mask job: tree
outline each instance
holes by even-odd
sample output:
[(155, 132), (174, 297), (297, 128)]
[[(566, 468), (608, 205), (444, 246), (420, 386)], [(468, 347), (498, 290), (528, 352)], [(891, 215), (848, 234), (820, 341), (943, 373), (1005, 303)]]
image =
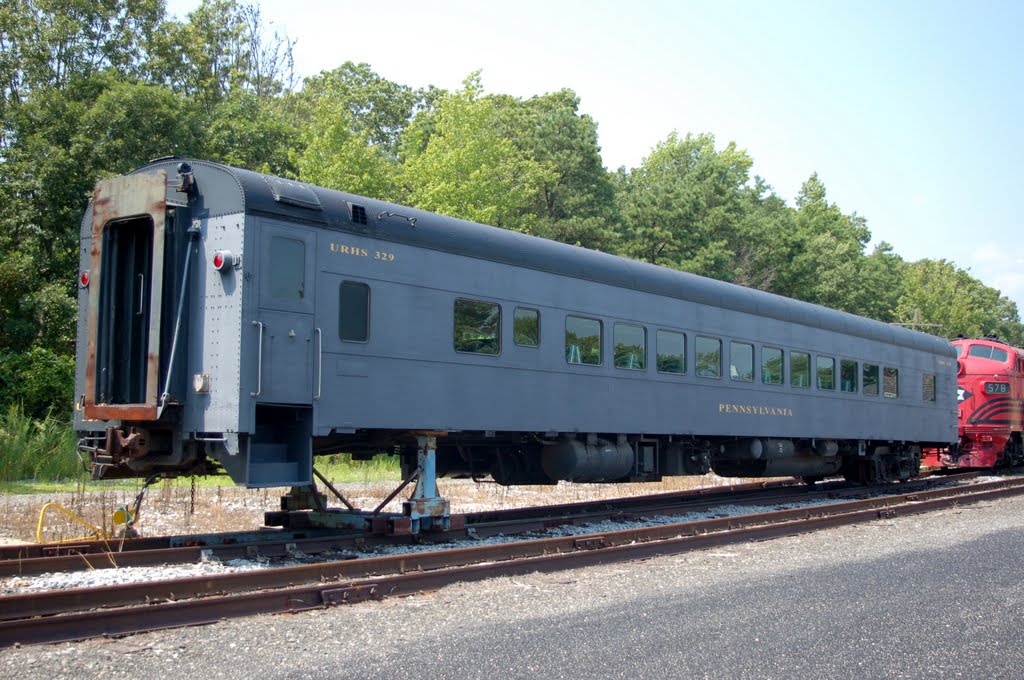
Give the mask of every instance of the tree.
[(416, 110), (422, 106), (422, 95), (416, 91), (381, 78), (368, 65), (347, 62), (338, 68), (307, 80), (302, 93), (293, 97), (288, 106), (294, 119), (303, 131), (300, 141), (303, 150), (296, 154), (299, 175), (302, 180), (333, 188), (398, 202), (405, 198), (400, 178), (399, 152), (402, 134)]
[(596, 124), (590, 116), (578, 114), (579, 98), (572, 90), (565, 90), (531, 98), (525, 102), (513, 101), (505, 109), (523, 116), (523, 134), (513, 138), (524, 153), (549, 169), (528, 210), (537, 217), (533, 233), (543, 237), (598, 250), (615, 251), (618, 238), (616, 227), (618, 219), (613, 185), (601, 159)]
[(201, 155), (209, 159), (270, 174), (284, 176), (296, 176), (298, 172), (294, 158), (296, 148), (300, 146), (301, 135), (284, 112), (280, 100), (264, 101), (254, 92), (246, 90), (236, 90), (231, 92), (215, 106), (209, 125), (204, 130)]
[(732, 142), (719, 152), (712, 134), (689, 135), (681, 139), (673, 132), (665, 141), (658, 144), (636, 170), (619, 176), (619, 198), (624, 220), (626, 254), (640, 260), (725, 280), (733, 276), (731, 243), (735, 242), (739, 226), (744, 217), (743, 194), (752, 160)]
[(753, 184), (745, 187), (741, 193), (741, 217), (730, 248), (732, 252), (732, 282), (749, 287), (767, 291), (774, 291), (778, 279), (784, 278), (795, 248), (795, 211), (786, 204), (761, 177), (755, 177)]
[(890, 244), (884, 241), (876, 245), (871, 255), (862, 259), (856, 284), (858, 295), (853, 312), (885, 322), (895, 322), (899, 300), (903, 292), (903, 282), (908, 264), (895, 252)]
[[(403, 167), (403, 181), (409, 189), (410, 200), (418, 207), (448, 215), (532, 234), (538, 217), (530, 207), (539, 187), (551, 180), (551, 171), (514, 143), (515, 130), (509, 130), (509, 117), (502, 115), (502, 106), (493, 98), (483, 96), (479, 71), (466, 78), (463, 90), (440, 97), (430, 120), (433, 131), (421, 152), (408, 158)], [(421, 133), (415, 123), (410, 128), (414, 136)]]
[(844, 215), (836, 204), (828, 202), (824, 185), (815, 172), (803, 185), (796, 201), (795, 246), (792, 261), (780, 283), (780, 292), (789, 296), (833, 308), (852, 312), (857, 310), (859, 299), (858, 284), (864, 248), (870, 239), (870, 233), (863, 218), (857, 215)]
[(940, 326), (931, 332), (947, 337), (963, 336), (975, 338), (995, 333), (1007, 341), (1018, 342), (1022, 339), (1022, 329), (1015, 304), (1000, 295), (999, 291), (986, 286), (953, 263), (943, 259), (935, 260), (923, 259), (908, 265), (903, 278), (903, 292), (897, 304), (896, 314), (901, 322), (911, 322), (917, 317), (923, 322)]

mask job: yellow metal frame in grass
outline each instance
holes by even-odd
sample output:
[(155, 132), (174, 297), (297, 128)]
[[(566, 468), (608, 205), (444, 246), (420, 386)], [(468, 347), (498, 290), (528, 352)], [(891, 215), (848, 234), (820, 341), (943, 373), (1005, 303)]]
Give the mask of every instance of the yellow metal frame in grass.
[(54, 542), (59, 543), (64, 543), (78, 541), (87, 539), (102, 540), (110, 539), (111, 535), (105, 530), (92, 524), (64, 507), (54, 502), (48, 502), (41, 509), (37, 528), (36, 537), (37, 543), (45, 543), (42, 536), (43, 532), (45, 516), (48, 510), (52, 508), (59, 511), (69, 518), (92, 530), (93, 533), (88, 536), (81, 538), (59, 540)]

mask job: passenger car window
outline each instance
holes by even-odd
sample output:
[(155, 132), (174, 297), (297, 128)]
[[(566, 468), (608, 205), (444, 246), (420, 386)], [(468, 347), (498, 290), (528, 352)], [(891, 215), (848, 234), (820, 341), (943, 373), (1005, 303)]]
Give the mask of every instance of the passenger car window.
[(834, 380), (835, 360), (830, 357), (816, 356), (816, 385), (818, 389), (825, 390), (835, 390)]
[(753, 382), (753, 346), (747, 343), (730, 342), (730, 376), (732, 380), (747, 382)]
[(841, 392), (854, 393), (858, 392), (858, 368), (857, 361), (841, 359), (840, 378)]
[(535, 309), (516, 307), (514, 311), (513, 330), (514, 342), (518, 345), (530, 347), (537, 347), (539, 344), (539, 312)]
[(784, 367), (783, 358), (783, 352), (780, 348), (764, 347), (762, 350), (762, 364), (761, 371), (762, 383), (767, 384), (781, 385), (784, 381), (783, 372)]
[(656, 336), (657, 369), (659, 372), (685, 374), (686, 370), (686, 334), (664, 330), (658, 330)]
[(613, 330), (614, 338), (614, 364), (616, 368), (639, 370), (645, 370), (646, 338), (646, 331), (644, 327), (627, 324), (616, 323)]
[(461, 352), (497, 355), (500, 351), (500, 305), (493, 303), (461, 299), (456, 299), (454, 306), (454, 347), (456, 351)]
[(810, 354), (802, 352), (791, 352), (790, 359), (790, 365), (791, 385), (795, 387), (806, 388), (810, 387)]
[(898, 369), (891, 367), (885, 367), (883, 370), (883, 396), (887, 398), (897, 398), (899, 394), (899, 390)]
[(370, 288), (365, 284), (349, 281), (345, 281), (340, 284), (339, 295), (339, 336), (341, 340), (355, 342), (366, 342), (368, 338), (369, 316), (369, 298)]
[(721, 340), (702, 336), (697, 336), (696, 341), (696, 363), (697, 367), (696, 372), (697, 376), (711, 378), (720, 378), (721, 374)]
[(935, 381), (935, 375), (933, 374), (926, 373), (922, 375), (922, 389), (923, 401), (928, 402), (936, 402)]
[(304, 298), (305, 267), (305, 244), (300, 240), (278, 236), (273, 236), (271, 242), (271, 252), (273, 252), (273, 266), (270, 267), (268, 291), (272, 297), (281, 300), (300, 300)]
[(863, 394), (870, 396), (877, 396), (879, 393), (879, 365), (864, 364), (862, 373), (863, 379)]
[(566, 320), (565, 343), (566, 361), (571, 364), (600, 365), (602, 361), (601, 355), (602, 333), (602, 323), (596, 319), (567, 315)]

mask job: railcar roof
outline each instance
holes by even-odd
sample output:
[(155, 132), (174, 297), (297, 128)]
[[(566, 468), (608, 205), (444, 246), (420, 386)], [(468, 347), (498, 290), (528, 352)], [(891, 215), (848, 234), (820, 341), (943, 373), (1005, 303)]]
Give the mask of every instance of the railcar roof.
[[(168, 157), (154, 161), (135, 172), (164, 169), (168, 176), (168, 199), (183, 202), (185, 197), (175, 191), (178, 164), (187, 162), (194, 172), (199, 195), (192, 206), (207, 210), (210, 216), (242, 212), (278, 216), (383, 240), (394, 241), (607, 284), (819, 328), (951, 357), (955, 355), (948, 340), (840, 311), (725, 282), (612, 255), (317, 186), (199, 160)], [(352, 221), (352, 205), (365, 209), (365, 224)]]

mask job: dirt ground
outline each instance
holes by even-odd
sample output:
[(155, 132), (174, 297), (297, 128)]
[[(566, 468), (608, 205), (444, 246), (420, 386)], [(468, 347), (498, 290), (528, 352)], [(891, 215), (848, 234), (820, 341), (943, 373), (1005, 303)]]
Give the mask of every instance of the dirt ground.
[[(284, 488), (250, 489), (235, 487), (172, 486), (169, 482), (158, 482), (146, 492), (135, 527), (142, 536), (150, 536), (255, 529), (263, 524), (263, 512), (280, 509), (280, 496), (288, 490)], [(139, 487), (133, 489), (93, 483), (84, 489), (66, 493), (23, 495), (0, 494), (0, 543), (35, 542), (38, 534), (45, 542), (87, 537), (93, 530), (69, 516), (51, 505), (41, 519), (41, 510), (50, 503), (56, 503), (73, 515), (114, 535), (120, 528), (111, 521), (118, 508), (132, 506)], [(631, 496), (737, 483), (745, 480), (720, 478), (712, 474), (701, 477), (674, 477), (652, 484), (575, 484), (562, 482), (555, 486), (503, 487), (493, 483), (476, 483), (471, 480), (438, 480), (439, 493), (450, 501), (452, 513), (566, 503)], [(359, 509), (372, 510), (393, 491), (397, 482), (336, 483), (336, 488)], [(402, 500), (408, 497), (411, 486), (385, 507), (385, 511), (400, 512)], [(340, 507), (341, 503), (327, 492), (330, 507)]]

